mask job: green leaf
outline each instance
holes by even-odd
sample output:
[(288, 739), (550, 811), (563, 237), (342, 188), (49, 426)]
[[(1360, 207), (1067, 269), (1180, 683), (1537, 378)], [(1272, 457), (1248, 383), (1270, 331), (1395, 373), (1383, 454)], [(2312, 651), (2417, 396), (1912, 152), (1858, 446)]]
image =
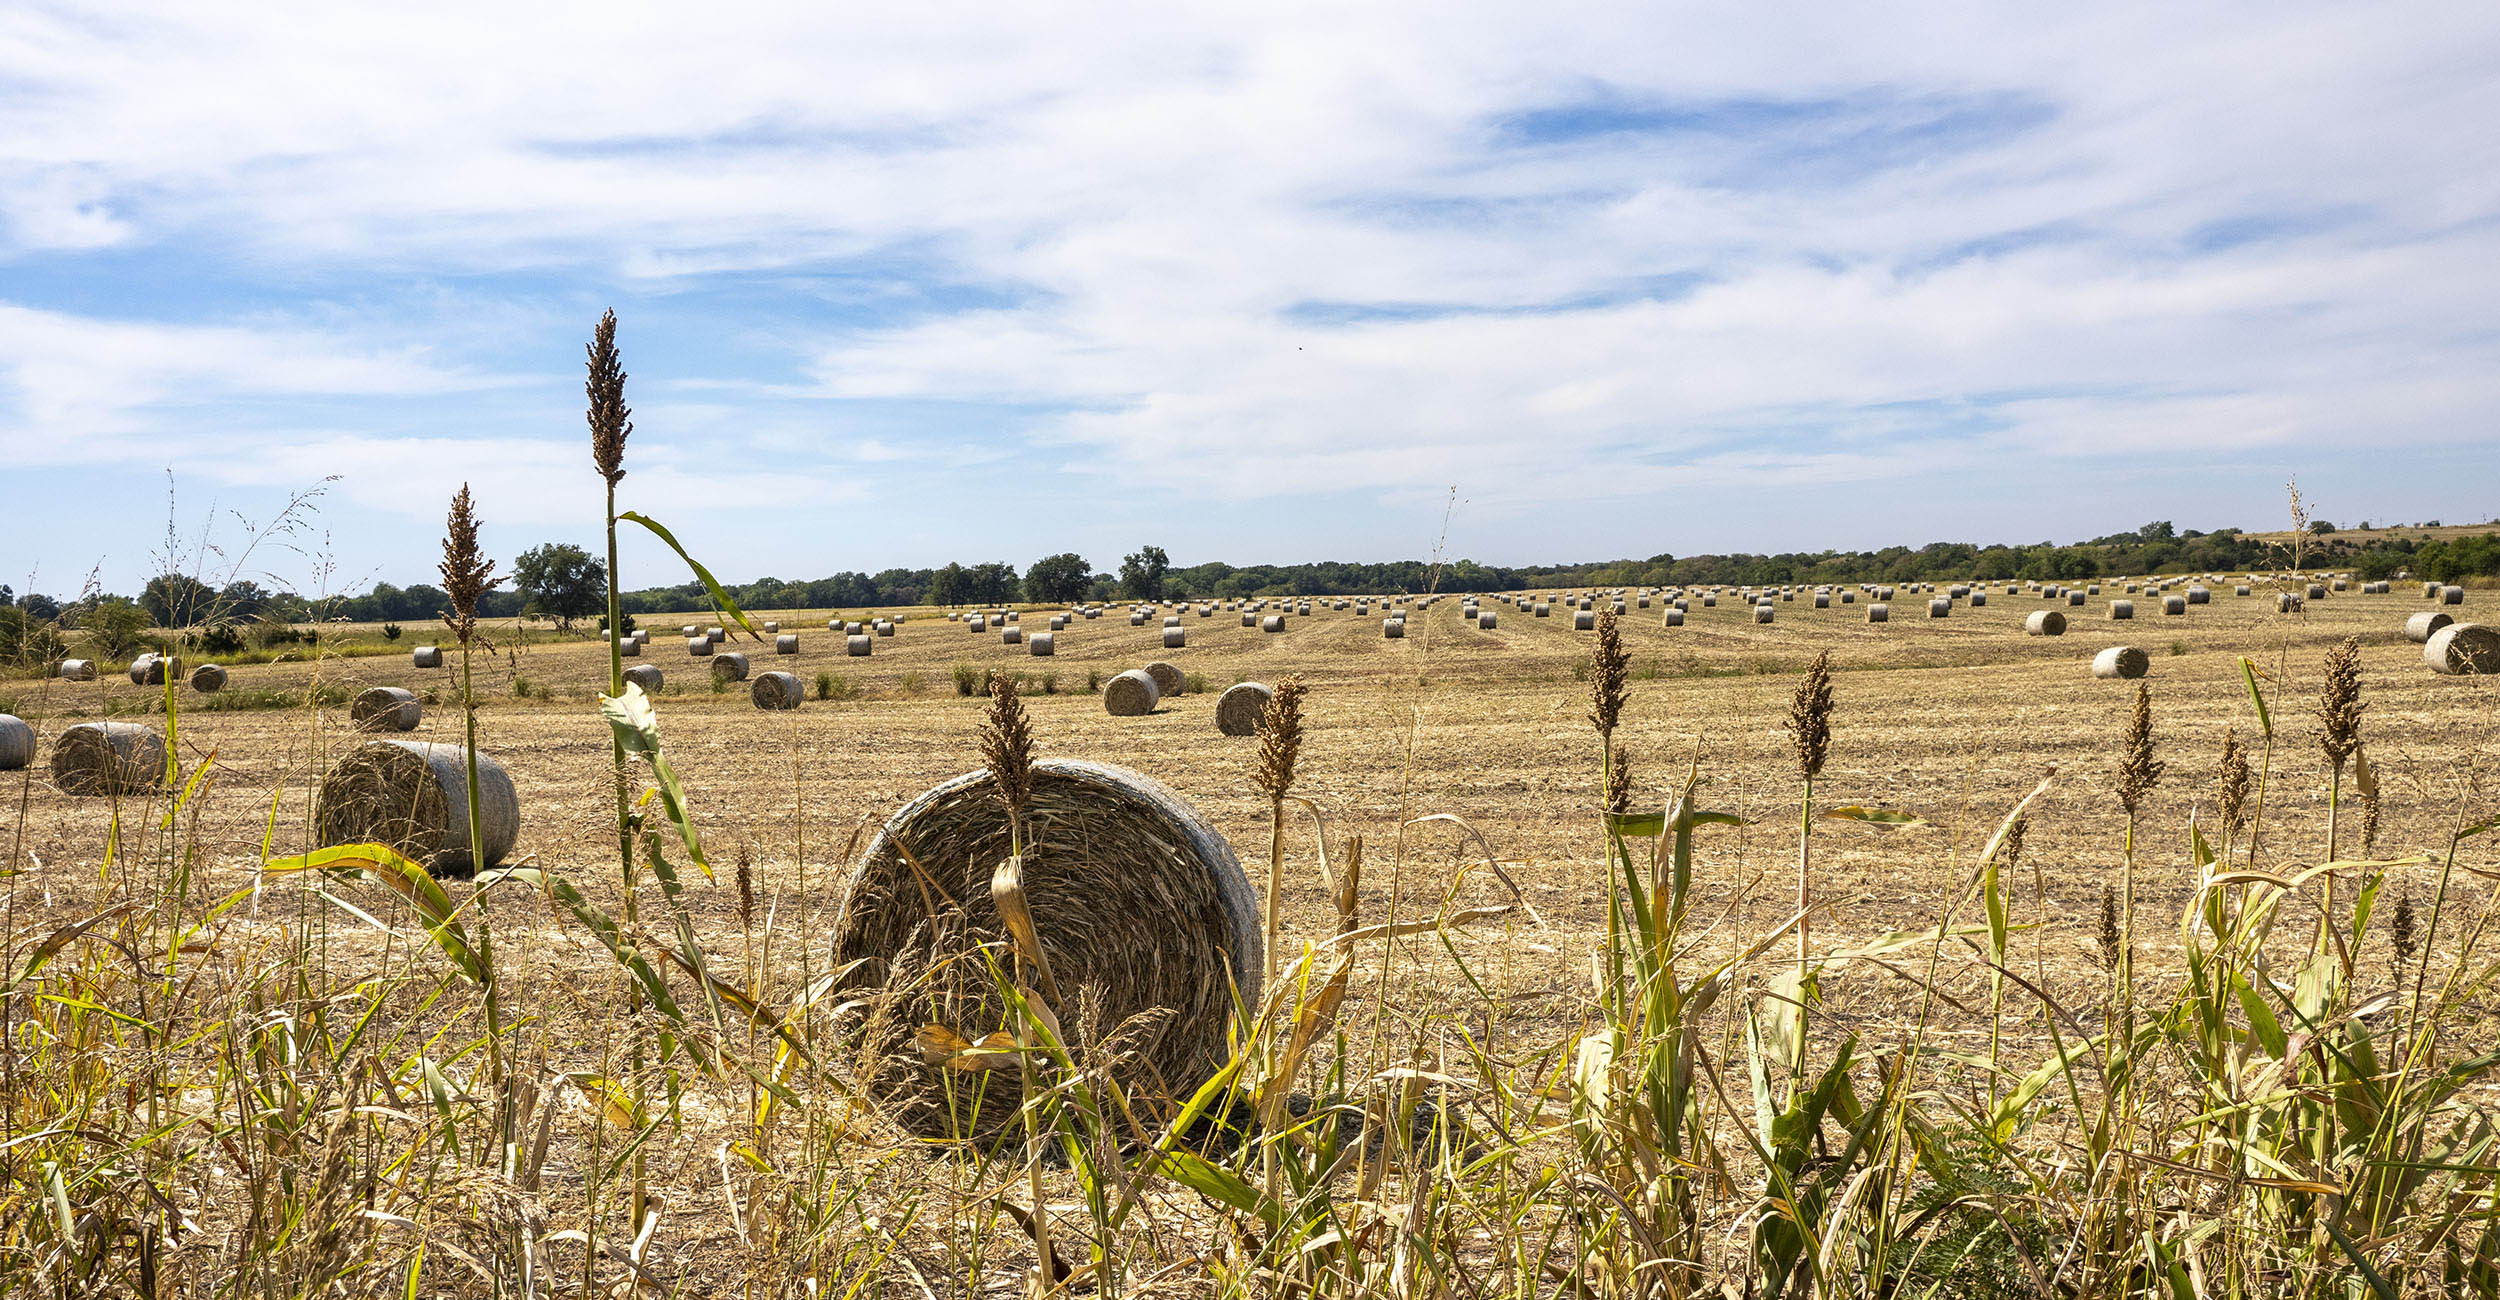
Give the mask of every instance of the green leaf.
[(618, 516), (619, 520), (637, 523), (655, 534), (683, 559), (707, 590), (718, 612), (748, 633), (752, 639), (760, 641), (762, 637), (751, 624), (736, 602), (701, 563), (693, 559), (667, 528), (639, 512), (627, 511)]
[(1666, 826), (1665, 812), (1631, 814), (1603, 813), (1605, 827), (1610, 834), (1623, 837), (1653, 837), (1664, 833)]
[(1819, 815), (1824, 818), (1851, 821), (1874, 826), (1880, 829), (1889, 830), (1928, 824), (1921, 818), (1901, 811), (1853, 805), (1822, 810)]
[(320, 848), (309, 853), (264, 863), (262, 872), (274, 874), (314, 871), (349, 878), (374, 878), (401, 895), (419, 912), (433, 941), (473, 983), (490, 984), (493, 973), (471, 945), (465, 930), (456, 918), (457, 906), (424, 867), (385, 845), (368, 843)]
[(2263, 698), (2258, 685), (2259, 671), (2250, 658), (2243, 656), (2241, 660), (2241, 668), (2246, 690), (2257, 714), (2263, 734), (2271, 739), (2273, 733), (2270, 712)]
[(1259, 1218), (1273, 1228), (1282, 1220), (1279, 1211), (1242, 1178), (1189, 1151), (1171, 1151), (1157, 1162), (1157, 1172), (1237, 1212)]
[(639, 684), (628, 682), (623, 696), (600, 696), (600, 711), (625, 751), (648, 762), (653, 771), (663, 808), (694, 864), (708, 880), (714, 877), (688, 813), (684, 788), (662, 751), (656, 713)]

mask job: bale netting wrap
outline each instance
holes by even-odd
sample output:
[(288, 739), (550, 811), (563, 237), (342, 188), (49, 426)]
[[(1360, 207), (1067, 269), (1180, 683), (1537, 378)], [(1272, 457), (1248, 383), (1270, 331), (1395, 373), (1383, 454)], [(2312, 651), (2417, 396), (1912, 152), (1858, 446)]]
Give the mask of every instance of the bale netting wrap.
[(350, 714), (352, 725), (364, 730), (413, 731), (422, 720), (422, 703), (414, 693), (404, 688), (376, 686), (362, 691), (351, 701)]
[(440, 647), (433, 645), (419, 645), (414, 648), (412, 655), (413, 666), (417, 668), (439, 668), (443, 666), (443, 657)]
[(13, 771), (25, 768), (33, 762), (36, 738), (31, 726), (16, 716), (0, 712), (0, 770)]
[(1220, 694), (1215, 711), (1218, 730), (1222, 735), (1239, 737), (1255, 735), (1273, 694), (1271, 687), (1258, 682), (1244, 681), (1230, 687)]
[(2067, 620), (2062, 612), (2052, 609), (2043, 609), (2029, 614), (2025, 620), (2025, 631), (2030, 636), (2062, 636), (2066, 629)]
[(204, 694), (214, 693), (223, 690), (229, 682), (229, 672), (222, 666), (214, 664), (204, 664), (193, 670), (188, 679), (190, 687), (196, 692)]
[(520, 816), (515, 786), (501, 764), (482, 752), (476, 755), (482, 854), (471, 854), (465, 768), (468, 750), (459, 744), (379, 738), (355, 748), (323, 777), (318, 794), (316, 829), (323, 846), (379, 842), (436, 872), (466, 873), (501, 862), (517, 840)]
[[(1079, 1055), (1108, 1049), (1100, 1064), (1127, 1089), (1153, 1101), (1148, 1113), (1167, 1116), (1223, 1065), (1234, 998), (1256, 1006), (1263, 963), (1257, 900), (1232, 850), (1211, 826), (1173, 792), (1139, 773), (1104, 764), (1050, 758), (1035, 763), (1022, 878), (1037, 937), (1065, 1001), (1060, 1020)], [(875, 835), (852, 869), (833, 936), (833, 963), (864, 962), (846, 995), (866, 1005), (842, 1026), (860, 1036), (865, 1090), (894, 1122), (925, 1137), (986, 1134), (1017, 1122), (1013, 1072), (946, 1074), (924, 1063), (910, 1039), (920, 1027), (937, 1023), (975, 1040), (1004, 1027), (1004, 1009), (977, 948), (1008, 942), (991, 898), (991, 875), (1010, 852), (1008, 822), (989, 774), (979, 770), (944, 782), (905, 804)]]
[(625, 669), (623, 676), (628, 683), (639, 685), (646, 695), (658, 694), (663, 688), (664, 676), (660, 667), (652, 664), (638, 664)]
[(2434, 634), (2454, 622), (2453, 617), (2441, 611), (2422, 611), (2409, 616), (2405, 624), (2405, 634), (2410, 641), (2418, 644), (2427, 643)]
[(166, 754), (163, 738), (146, 725), (121, 722), (93, 722), (70, 726), (55, 740), (50, 761), (54, 783), (63, 793), (73, 795), (109, 795), (145, 792), (159, 788), (164, 775)]
[(2108, 679), (2133, 679), (2143, 677), (2149, 669), (2150, 657), (2144, 650), (2130, 646), (2113, 646), (2098, 653), (2092, 663), (2092, 671), (2096, 677)]
[(714, 682), (725, 683), (748, 680), (750, 667), (747, 657), (741, 652), (723, 652), (713, 656), (711, 660), (711, 674)]
[(2436, 672), (2447, 675), (2500, 675), (2500, 631), (2483, 625), (2467, 623), (2453, 623), (2433, 634), (2424, 647), (2424, 661)]
[(751, 688), (751, 698), (756, 708), (770, 710), (797, 710), (804, 698), (804, 689), (797, 675), (780, 671), (769, 671), (756, 676)]
[(1150, 713), (1160, 704), (1161, 692), (1154, 677), (1144, 670), (1132, 669), (1113, 676), (1103, 684), (1102, 697), (1107, 712), (1113, 716), (1142, 716)]
[(92, 660), (76, 659), (63, 659), (59, 666), (59, 676), (65, 680), (76, 681), (93, 681), (97, 674), (96, 666)]

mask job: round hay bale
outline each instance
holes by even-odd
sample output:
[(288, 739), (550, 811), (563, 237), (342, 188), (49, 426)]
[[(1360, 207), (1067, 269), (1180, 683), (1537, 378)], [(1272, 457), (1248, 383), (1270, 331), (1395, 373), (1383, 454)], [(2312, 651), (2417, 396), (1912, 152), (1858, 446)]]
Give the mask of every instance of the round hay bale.
[[(1103, 764), (1047, 758), (1035, 764), (1023, 880), (1035, 934), (1068, 1004), (1061, 1021), (1071, 1035), (1120, 1031), (1131, 1090), (1159, 1099), (1146, 1113), (1164, 1118), (1222, 1066), (1234, 999), (1255, 1007), (1263, 965), (1258, 902), (1231, 849), (1212, 827), (1172, 791), (1135, 772)], [(921, 1025), (940, 1024), (977, 1039), (1001, 1025), (1005, 1011), (976, 951), (1007, 940), (991, 899), (991, 874), (1009, 854), (1008, 824), (987, 771), (942, 782), (897, 810), (865, 848), (850, 875), (831, 944), (833, 963), (867, 962), (867, 980), (892, 991), (889, 998), (843, 1023), (853, 1033), (892, 1035), (898, 1041), (864, 1043), (855, 1059), (876, 1062), (863, 1087), (891, 1120), (924, 1136), (986, 1135), (1017, 1123), (1019, 1085), (1012, 1071), (949, 1073), (927, 1065), (908, 1039)], [(1074, 1000), (1082, 989), (1089, 1009), (1081, 1024)]]
[(1049, 657), (1055, 654), (1055, 634), (1048, 632), (1033, 634), (1028, 643), (1029, 654), (1038, 657)]
[(133, 658), (127, 669), (128, 678), (134, 685), (151, 686), (161, 686), (164, 681), (164, 667), (162, 659), (154, 653), (145, 653)]
[(93, 660), (73, 659), (65, 659), (60, 663), (58, 671), (61, 678), (72, 681), (93, 681), (98, 674)]
[(2446, 605), (2463, 605), (2465, 596), (2465, 588), (2460, 585), (2449, 585), (2442, 588), (2441, 595), (2441, 602)]
[(895, 635), (895, 623), (891, 621), (881, 621), (874, 625), (874, 635), (889, 638)]
[(1703, 597), (1702, 602), (1705, 608), (1714, 607), (1717, 603), (1717, 597), (1715, 593), (1705, 593)]
[(2113, 599), (2109, 605), (2109, 617), (2113, 620), (2120, 621), (2131, 620), (2134, 616), (2134, 605), (2131, 600)]
[[(968, 621), (968, 626), (970, 631), (977, 634), (988, 630), (988, 620), (982, 616), (975, 616)], [(1142, 618), (1133, 617), (1132, 624), (1142, 622)]]
[(2455, 621), (2453, 617), (2441, 611), (2422, 611), (2410, 616), (2405, 623), (2405, 634), (2410, 641), (2418, 644), (2427, 643), (2433, 635)]
[(1162, 622), (1162, 626), (1167, 628), (1183, 626), (1180, 615), (1167, 615)]
[(0, 714), (0, 770), (13, 771), (25, 768), (32, 763), (35, 752), (35, 735), (31, 726), (14, 715)]
[(656, 695), (662, 690), (664, 683), (663, 671), (655, 664), (640, 664), (625, 668), (623, 675), (626, 681), (640, 686), (646, 695)]
[(1889, 607), (1887, 602), (1879, 602), (1870, 603), (1866, 608), (1866, 621), (1870, 623), (1887, 623), (1889, 616)]
[(229, 676), (227, 669), (219, 665), (205, 663), (190, 673), (189, 684), (196, 693), (209, 694), (221, 691), (228, 684)]
[(783, 656), (796, 656), (799, 652), (799, 639), (796, 634), (777, 634), (775, 638), (775, 654)]
[(873, 650), (873, 638), (866, 635), (853, 635), (846, 638), (846, 656), (851, 657), (871, 657)]
[(1968, 598), (1970, 606), (1974, 608), (1984, 607), (1987, 603), (1988, 595), (1983, 591), (1974, 591)]
[(1684, 625), (1686, 613), (1683, 609), (1669, 608), (1664, 612), (1663, 625), (1667, 627), (1680, 627)]
[(1132, 612), (1129, 619), (1130, 625), (1134, 627), (1143, 626), (1146, 617), (1141, 613)]
[(1534, 604), (1532, 611), (1534, 618), (1550, 618), (1550, 606), (1548, 602), (1539, 601)]
[(704, 635), (704, 629), (698, 624), (681, 625), (680, 634), (686, 637), (694, 637)]
[[(1595, 629), (1595, 617), (1592, 611), (1579, 611), (1574, 614), (1573, 626), (1575, 631), (1590, 631)], [(1705, 605), (1712, 603), (1709, 599), (1705, 599)]]
[(1953, 609), (1953, 600), (1950, 596), (1933, 598), (1929, 603), (1929, 612), (1931, 619), (1941, 619), (1949, 617)]
[(1843, 605), (1856, 603), (1857, 593), (1854, 591), (1843, 591), (1838, 594), (1840, 601)]
[(1257, 627), (1259, 623), (1259, 617), (1255, 612), (1245, 611), (1240, 614), (1240, 625), (1245, 628)]
[(1271, 688), (1261, 683), (1246, 681), (1233, 685), (1220, 694), (1215, 712), (1219, 733), (1229, 736), (1250, 736), (1256, 733), (1273, 693)]
[(2195, 585), (2187, 588), (2185, 596), (2186, 602), (2193, 605), (2209, 604), (2211, 599), (2211, 590), (2200, 585)]
[(710, 639), (716, 642), (722, 641), (725, 637), (725, 630), (722, 626), (715, 625), (704, 628), (705, 635)]
[(361, 730), (413, 731), (422, 720), (422, 702), (414, 693), (404, 688), (376, 686), (362, 691), (351, 702), (350, 714), (352, 725)]
[(2279, 592), (2277, 598), (2277, 608), (2279, 613), (2291, 613), (2301, 611), (2304, 606), (2302, 596), (2289, 592)]
[(1069, 616), (1063, 613), (1050, 616), (1048, 623), (1049, 630), (1053, 632), (1065, 629), (1069, 623)]
[(2252, 589), (2250, 585), (2246, 584), (2236, 584), (2234, 590), (2235, 597), (2246, 597), (2252, 594)]
[(441, 647), (434, 645), (419, 645), (414, 648), (412, 655), (413, 666), (422, 669), (442, 668), (444, 663)]
[(1477, 617), (1477, 624), (1480, 630), (1495, 630), (1498, 626), (1498, 615), (1492, 611), (1482, 611)]
[(690, 657), (707, 657), (713, 653), (712, 645), (708, 637), (696, 636), (686, 639), (686, 648)]
[(1388, 618), (1383, 620), (1383, 633), (1384, 639), (1403, 639), (1405, 635), (1405, 624), (1403, 619), (1397, 618)]
[(739, 652), (723, 652), (712, 657), (710, 666), (712, 679), (717, 683), (725, 683), (748, 680), (750, 668), (746, 655)]
[(2183, 596), (2164, 596), (2163, 605), (2164, 615), (2175, 616), (2187, 614), (2188, 602)]
[(2425, 581), (2423, 585), (2422, 594), (2425, 599), (2440, 599), (2443, 594), (2443, 587), (2441, 583), (2433, 581)]
[(1817, 593), (1813, 598), (1813, 607), (1817, 609), (1829, 609), (1832, 603), (1831, 596), (1827, 593)]
[(751, 698), (755, 708), (775, 711), (796, 710), (804, 700), (804, 688), (797, 675), (783, 671), (767, 671), (756, 676), (751, 688)]
[(1161, 648), (1172, 649), (1186, 648), (1186, 632), (1184, 628), (1173, 627), (1163, 629), (1161, 635)]
[(1280, 615), (1269, 615), (1262, 620), (1261, 627), (1262, 632), (1270, 634), (1282, 633), (1285, 629), (1284, 618)]
[(2150, 657), (2144, 650), (2130, 646), (2112, 646), (2098, 653), (2092, 662), (2092, 670), (2095, 677), (2107, 679), (2133, 679), (2142, 677), (2149, 671)]
[(2424, 661), (2436, 672), (2446, 675), (2489, 675), (2500, 672), (2500, 631), (2483, 625), (2467, 623), (2452, 623), (2433, 634), (2424, 646)]
[(1024, 643), (1024, 635), (1020, 626), (1010, 625), (1002, 629), (1001, 635), (1003, 644), (1010, 645), (1019, 645)]
[(380, 738), (358, 746), (322, 777), (315, 819), (321, 845), (383, 843), (438, 874), (465, 875), (502, 861), (517, 840), (520, 816), (516, 790), (506, 770), (488, 754), (476, 755), (482, 852), (473, 853), (469, 838), (465, 767), (468, 750), (463, 745)]
[(2306, 590), (2307, 598), (2313, 600), (2321, 600), (2326, 598), (2328, 594), (2327, 589), (2324, 584), (2310, 583)]
[(2025, 620), (2026, 635), (2037, 636), (2063, 636), (2068, 621), (2063, 613), (2054, 609), (2043, 609), (2029, 614)]
[(1167, 662), (1155, 661), (1146, 665), (1143, 669), (1156, 683), (1160, 698), (1167, 699), (1176, 698), (1184, 693), (1186, 680), (1181, 670)]
[(1161, 692), (1154, 677), (1144, 670), (1132, 669), (1115, 675), (1103, 684), (1102, 698), (1107, 711), (1111, 716), (1124, 717), (1149, 715), (1160, 704)]
[(1758, 624), (1768, 624), (1774, 621), (1775, 606), (1767, 603), (1755, 606), (1754, 621)]
[(153, 791), (161, 787), (167, 755), (162, 737), (146, 725), (123, 722), (91, 722), (68, 727), (54, 742), (50, 763), (54, 785), (66, 795), (105, 796)]
[(763, 630), (767, 635), (779, 634), (781, 625), (778, 621), (766, 621), (763, 625)]
[(628, 636), (618, 640), (617, 647), (620, 657), (640, 657), (645, 642), (637, 636)]

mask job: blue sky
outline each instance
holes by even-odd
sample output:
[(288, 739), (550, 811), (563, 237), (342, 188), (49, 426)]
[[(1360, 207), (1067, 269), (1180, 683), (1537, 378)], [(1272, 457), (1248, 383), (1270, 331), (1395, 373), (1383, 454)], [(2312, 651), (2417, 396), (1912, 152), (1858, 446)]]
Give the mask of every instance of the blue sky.
[[(244, 565), (307, 589), (426, 579), (449, 493), (471, 481), (496, 551), (597, 536), (598, 489), (581, 432), (581, 346), (602, 307), (617, 309), (637, 422), (623, 494), (737, 579), (1080, 552), (1104, 569), (1144, 541), (1187, 563), (1421, 556), (1448, 525), (1449, 551), (1488, 562), (2091, 536), (2152, 519), (2271, 527), (2291, 475), (2329, 519), (2500, 516), (2500, 9), (2485, 5), (1316, 6), (760, 7), (701, 24), (680, 7), (154, 7), (30, 5), (0, 19), (0, 582), (58, 592), (139, 585), (164, 547), (169, 469), (179, 532), (233, 546), (292, 492), (328, 482), (313, 529)], [(675, 561), (635, 544), (627, 582), (677, 581)]]

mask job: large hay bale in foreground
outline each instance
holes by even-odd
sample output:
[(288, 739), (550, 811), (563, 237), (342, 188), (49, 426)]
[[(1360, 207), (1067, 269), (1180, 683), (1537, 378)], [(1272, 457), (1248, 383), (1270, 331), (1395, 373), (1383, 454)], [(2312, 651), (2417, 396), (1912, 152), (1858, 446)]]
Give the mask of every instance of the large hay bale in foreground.
[(1184, 693), (1186, 680), (1180, 669), (1168, 662), (1157, 661), (1146, 664), (1142, 670), (1154, 679), (1161, 697), (1165, 699), (1177, 698)]
[(413, 731), (422, 720), (422, 703), (414, 693), (404, 688), (376, 686), (359, 693), (351, 702), (350, 713), (352, 725), (363, 730)]
[(1271, 688), (1258, 682), (1244, 681), (1230, 687), (1220, 694), (1216, 708), (1216, 722), (1220, 733), (1229, 736), (1250, 736), (1256, 733), (1273, 693)]
[(16, 716), (0, 712), (0, 770), (21, 770), (33, 762), (36, 738), (32, 727)]
[(646, 695), (656, 695), (662, 690), (664, 683), (663, 671), (655, 664), (639, 664), (625, 668), (623, 676), (628, 683), (639, 685)]
[(747, 657), (742, 652), (723, 652), (712, 656), (710, 667), (712, 679), (717, 683), (724, 684), (748, 680), (750, 667)]
[(2483, 625), (2467, 623), (2453, 623), (2433, 634), (2424, 646), (2424, 661), (2436, 672), (2447, 675), (2491, 675), (2500, 672), (2500, 631)]
[(2416, 644), (2428, 643), (2432, 636), (2455, 621), (2452, 616), (2442, 611), (2423, 611), (2409, 616), (2405, 624), (2405, 636)]
[(2150, 657), (2144, 650), (2130, 646), (2113, 646), (2098, 653), (2091, 664), (2095, 677), (2107, 679), (2130, 679), (2141, 678), (2149, 671)]
[(227, 669), (217, 664), (204, 664), (193, 670), (188, 679), (190, 687), (196, 692), (204, 694), (215, 693), (224, 689), (228, 683), (229, 677)]
[(2027, 635), (2038, 636), (2060, 636), (2066, 631), (2067, 621), (2063, 613), (2054, 609), (2044, 609), (2032, 613), (2025, 618), (2025, 630)]
[(1152, 713), (1161, 701), (1161, 691), (1154, 677), (1143, 670), (1133, 669), (1115, 675), (1103, 684), (1102, 697), (1107, 712), (1113, 716), (1141, 716)]
[(54, 783), (64, 794), (94, 796), (140, 793), (158, 789), (164, 776), (166, 753), (163, 738), (150, 727), (135, 723), (97, 722), (78, 724), (67, 729), (55, 740), (50, 762)]
[[(1167, 1117), (1223, 1064), (1232, 1005), (1256, 1005), (1263, 961), (1257, 899), (1225, 840), (1176, 794), (1137, 772), (1102, 764), (1049, 758), (1035, 763), (1022, 881), (1035, 932), (1064, 1000), (1059, 1021), (1081, 1058), (1117, 1037), (1117, 1056), (1094, 1058), (1156, 1118)], [(1008, 821), (985, 770), (948, 780), (907, 803), (877, 832), (852, 869), (833, 937), (833, 964), (866, 963), (843, 997), (868, 1004), (842, 1027), (877, 1037), (852, 1058), (873, 1063), (864, 1088), (889, 1117), (911, 1131), (931, 1137), (993, 1133), (1017, 1121), (1019, 1084), (1014, 1071), (948, 1073), (925, 1062), (909, 1039), (922, 1026), (942, 1025), (975, 1041), (1003, 1027), (1005, 1013), (977, 947), (1008, 940), (991, 898), (991, 875), (1010, 852)]]
[(804, 698), (804, 687), (796, 675), (781, 671), (769, 671), (756, 676), (751, 689), (751, 698), (756, 708), (768, 710), (793, 710), (799, 708)]
[(469, 838), (464, 745), (380, 738), (359, 746), (325, 774), (318, 793), (316, 827), (322, 846), (380, 842), (438, 874), (464, 875), (502, 861), (518, 838), (519, 811), (516, 791), (506, 770), (489, 755), (477, 754), (481, 852), (473, 854)]

